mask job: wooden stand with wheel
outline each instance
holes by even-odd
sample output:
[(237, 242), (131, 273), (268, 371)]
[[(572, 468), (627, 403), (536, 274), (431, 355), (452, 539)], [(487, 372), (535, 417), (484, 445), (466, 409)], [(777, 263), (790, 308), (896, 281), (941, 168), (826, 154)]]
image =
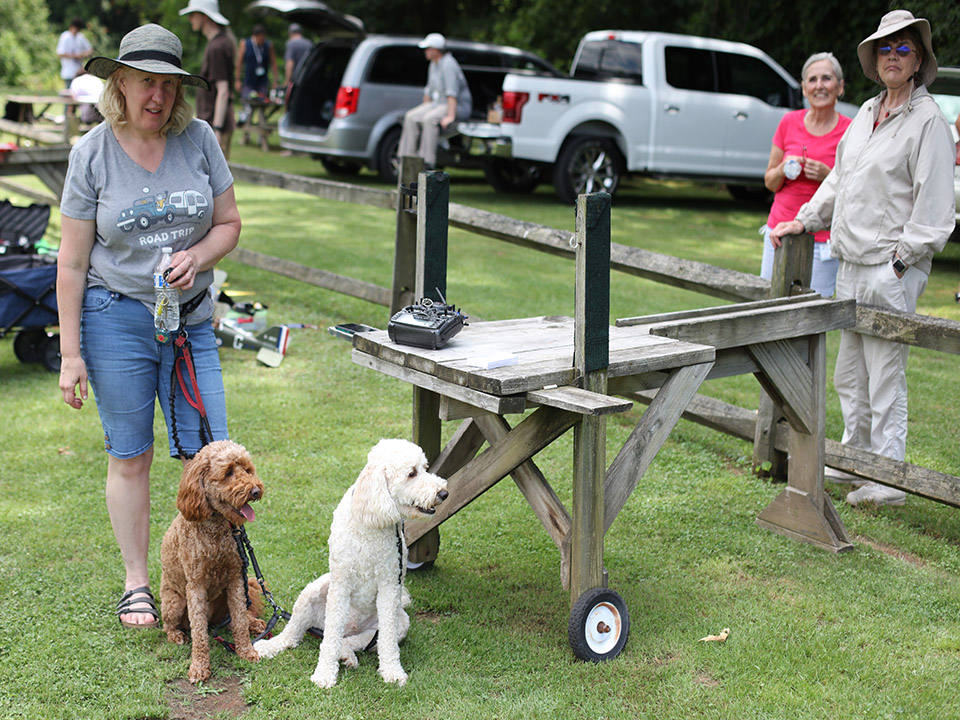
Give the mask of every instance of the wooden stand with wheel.
[[(822, 490), (824, 378), (823, 345), (826, 331), (854, 326), (856, 309), (853, 301), (825, 300), (816, 295), (767, 300), (609, 322), (610, 195), (601, 193), (578, 197), (575, 318), (553, 316), (472, 322), (445, 347), (437, 350), (393, 343), (385, 330), (354, 333), (352, 358), (355, 363), (413, 385), (413, 436), (431, 460), (430, 471), (447, 479), (449, 495), (433, 515), (406, 522), (404, 531), (412, 563), (433, 564), (440, 550), (437, 527), (509, 475), (559, 550), (560, 580), (569, 597), (568, 638), (576, 658), (596, 662), (615, 658), (626, 646), (631, 622), (625, 599), (609, 586), (604, 560), (604, 537), (706, 379), (752, 372), (787, 416), (791, 435), (787, 490), (758, 517), (760, 526), (837, 552), (850, 547), (843, 526)], [(416, 193), (399, 193), (393, 307), (398, 308), (445, 285), (447, 179), (443, 173), (420, 173)], [(569, 511), (532, 459), (570, 429), (574, 431), (572, 505)], [(611, 463), (606, 463), (606, 416), (631, 410), (633, 397), (650, 403)], [(447, 444), (440, 449), (440, 422), (461, 421)], [(401, 166), (402, 185), (409, 184), (414, 161), (404, 157)], [(489, 357), (510, 358), (512, 362), (489, 364)], [(656, 387), (652, 401), (641, 394)], [(507, 417), (525, 413), (514, 425)]]

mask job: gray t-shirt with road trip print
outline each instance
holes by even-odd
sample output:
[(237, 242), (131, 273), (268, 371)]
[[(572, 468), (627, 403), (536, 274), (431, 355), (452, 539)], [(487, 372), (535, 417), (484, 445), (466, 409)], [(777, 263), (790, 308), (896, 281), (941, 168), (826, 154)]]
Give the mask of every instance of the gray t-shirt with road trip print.
[[(83, 136), (72, 149), (61, 204), (61, 214), (74, 219), (95, 220), (96, 234), (87, 277), (87, 287), (100, 286), (141, 301), (152, 310), (154, 301), (152, 274), (164, 247), (171, 247), (174, 252), (186, 249), (200, 241), (211, 228), (214, 198), (231, 188), (233, 178), (212, 130), (206, 122), (194, 119), (180, 135), (168, 134), (164, 156), (156, 172), (151, 173), (132, 160), (122, 148), (107, 123), (102, 123)], [(182, 299), (185, 303), (212, 283), (213, 274), (210, 270), (198, 274), (191, 289), (184, 292)], [(211, 318), (214, 303), (209, 296), (186, 321), (192, 324)]]

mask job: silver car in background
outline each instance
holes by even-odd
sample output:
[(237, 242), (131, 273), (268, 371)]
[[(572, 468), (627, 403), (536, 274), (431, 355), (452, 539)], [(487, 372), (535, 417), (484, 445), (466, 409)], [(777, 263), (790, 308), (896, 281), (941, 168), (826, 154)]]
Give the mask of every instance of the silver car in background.
[[(422, 37), (366, 34), (360, 20), (338, 14), (316, 0), (258, 0), (247, 7), (251, 11), (279, 13), (317, 32), (321, 38), (296, 69), (286, 101), (286, 110), (277, 127), (282, 147), (315, 155), (330, 173), (350, 175), (367, 166), (389, 182), (396, 182), (396, 155), (404, 112), (422, 102), (428, 64), (422, 50), (417, 46)], [(497, 105), (506, 73), (560, 76), (560, 71), (535, 54), (512, 47), (448, 38), (447, 47), (459, 63), (467, 79), (473, 99), (472, 121), (484, 122)], [(438, 156), (438, 166), (451, 165), (487, 168), (486, 153), (470, 139), (457, 136), (446, 139)], [(500, 162), (494, 170), (523, 177), (524, 168), (505, 167)]]

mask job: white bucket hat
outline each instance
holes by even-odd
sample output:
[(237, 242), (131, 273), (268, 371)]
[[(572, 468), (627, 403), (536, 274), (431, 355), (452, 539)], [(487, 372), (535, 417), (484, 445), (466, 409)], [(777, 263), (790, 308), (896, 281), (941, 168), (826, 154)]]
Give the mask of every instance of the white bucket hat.
[(219, 25), (224, 26), (230, 25), (229, 20), (219, 12), (219, 0), (189, 0), (188, 6), (178, 11), (181, 16), (194, 12), (202, 13)]
[(887, 13), (882, 18), (876, 32), (865, 39), (858, 45), (857, 53), (863, 70), (867, 77), (877, 83), (881, 82), (877, 68), (877, 61), (875, 41), (892, 35), (908, 27), (916, 26), (916, 30), (920, 34), (923, 46), (923, 61), (919, 71), (921, 81), (926, 85), (930, 85), (937, 76), (937, 61), (932, 47), (931, 36), (931, 30), (929, 22), (923, 18), (915, 18), (910, 11), (897, 9)]
[(209, 89), (209, 83), (203, 78), (189, 73), (181, 68), (182, 44), (175, 34), (156, 24), (147, 24), (128, 32), (121, 40), (118, 57), (114, 59), (103, 57), (94, 57), (86, 62), (85, 69), (91, 74), (104, 79), (108, 77), (121, 65), (139, 70), (146, 73), (176, 75), (181, 77), (183, 83)]
[(445, 37), (439, 33), (429, 33), (417, 46), (422, 49), (433, 48), (441, 50), (445, 50), (446, 42)]

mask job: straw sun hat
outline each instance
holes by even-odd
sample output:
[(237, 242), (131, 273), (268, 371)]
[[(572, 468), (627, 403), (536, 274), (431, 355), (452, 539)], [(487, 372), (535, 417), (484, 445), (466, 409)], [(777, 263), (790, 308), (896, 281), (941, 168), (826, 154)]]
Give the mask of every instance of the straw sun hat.
[(931, 28), (929, 22), (923, 18), (915, 18), (912, 13), (906, 10), (895, 10), (883, 15), (877, 30), (858, 45), (857, 53), (863, 70), (867, 77), (877, 83), (881, 82), (877, 69), (877, 58), (875, 41), (892, 35), (909, 27), (915, 27), (921, 38), (923, 46), (923, 62), (919, 71), (920, 78), (925, 85), (929, 85), (936, 78), (938, 65), (933, 51), (931, 39)]
[(85, 69), (91, 74), (104, 79), (108, 77), (121, 65), (152, 74), (166, 74), (180, 76), (183, 83), (209, 89), (209, 84), (204, 78), (189, 73), (181, 68), (182, 48), (180, 40), (175, 34), (156, 24), (147, 24), (130, 31), (121, 39), (118, 58), (97, 57), (91, 58), (85, 65)]

